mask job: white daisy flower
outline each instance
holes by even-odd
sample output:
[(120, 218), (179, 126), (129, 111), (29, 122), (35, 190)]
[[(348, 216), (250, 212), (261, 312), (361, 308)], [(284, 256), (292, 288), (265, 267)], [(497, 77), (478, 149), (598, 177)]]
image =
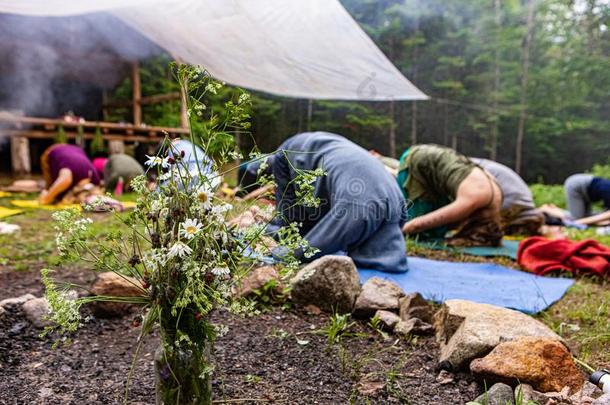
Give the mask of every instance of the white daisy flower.
[(191, 254), (192, 253), (192, 249), (188, 246), (182, 242), (176, 242), (170, 249), (168, 254), (169, 258), (174, 258), (176, 257), (183, 258)]
[(203, 225), (196, 219), (191, 219), (187, 219), (181, 224), (180, 235), (190, 240), (202, 229)]
[(197, 189), (196, 194), (197, 200), (199, 201), (201, 208), (206, 209), (211, 209), (212, 207), (212, 202), (213, 194), (211, 190), (207, 187), (205, 186), (201, 186)]
[(230, 271), (228, 267), (226, 266), (219, 266), (221, 267), (216, 267), (211, 270), (212, 273), (216, 276), (220, 277), (231, 274), (230, 273)]
[(147, 155), (145, 156), (149, 159), (144, 163), (148, 166), (152, 167), (156, 166), (160, 166), (163, 168), (168, 168), (170, 165), (168, 159), (168, 157), (163, 158), (159, 156), (151, 156)]

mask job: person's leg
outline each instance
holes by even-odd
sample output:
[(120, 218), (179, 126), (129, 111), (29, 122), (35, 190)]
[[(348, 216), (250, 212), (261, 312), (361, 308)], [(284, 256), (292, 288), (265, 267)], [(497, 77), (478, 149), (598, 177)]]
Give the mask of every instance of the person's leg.
[(72, 184), (73, 178), (72, 172), (68, 168), (64, 168), (59, 171), (57, 179), (53, 183), (48, 190), (44, 190), (39, 197), (40, 204), (50, 204), (54, 202), (58, 197), (70, 188)]
[(564, 184), (564, 189), (568, 210), (572, 219), (579, 219), (591, 215), (591, 203), (587, 191), (588, 187), (593, 179), (593, 175), (583, 174), (576, 174), (567, 178)]
[(389, 272), (405, 272), (408, 270), (405, 241), (399, 222), (383, 222), (379, 228), (373, 233), (361, 244), (354, 249), (348, 252), (349, 256), (353, 259), (357, 267)]

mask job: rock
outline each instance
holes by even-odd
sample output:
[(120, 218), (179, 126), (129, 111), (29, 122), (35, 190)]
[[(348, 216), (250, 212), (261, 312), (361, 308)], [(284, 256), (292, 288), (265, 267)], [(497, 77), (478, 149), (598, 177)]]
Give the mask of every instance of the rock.
[(439, 362), (445, 368), (458, 369), (467, 367), (471, 360), (484, 356), (501, 342), (513, 340), (522, 336), (534, 336), (554, 339), (560, 341), (564, 341), (542, 323), (523, 313), (487, 304), (483, 304), (462, 300), (447, 300), (434, 316), (434, 323), (437, 340), (440, 344), (441, 352)]
[(431, 305), (426, 301), (423, 298), (419, 293), (410, 293), (403, 297), (399, 300), (400, 316), (403, 320), (407, 320), (410, 318), (418, 318), (428, 323), (432, 322), (434, 311)]
[(2, 317), (5, 312), (5, 310), (1, 305), (0, 307), (0, 317)]
[(256, 290), (260, 290), (266, 285), (274, 280), (277, 282), (273, 290), (277, 293), (281, 293), (284, 287), (280, 281), (280, 277), (276, 269), (272, 266), (263, 266), (255, 269), (248, 273), (240, 283), (235, 292), (237, 297), (246, 297), (252, 294)]
[(577, 392), (573, 394), (570, 398), (573, 402), (579, 404), (587, 401), (591, 402), (602, 395), (602, 390), (594, 384), (586, 380), (582, 388)]
[(432, 325), (428, 324), (417, 318), (411, 318), (406, 321), (401, 321), (397, 323), (394, 329), (394, 333), (404, 336), (415, 335), (430, 335), (434, 333), (434, 329)]
[(35, 327), (40, 328), (47, 326), (49, 322), (46, 318), (49, 314), (50, 309), (48, 302), (46, 298), (34, 298), (23, 303), (22, 308), (27, 318)]
[(375, 316), (380, 320), (386, 330), (394, 330), (395, 326), (402, 320), (396, 313), (390, 311), (384, 310), (379, 310), (375, 312)]
[(510, 383), (519, 382), (529, 384), (536, 390), (543, 392), (558, 392), (567, 386), (574, 392), (578, 391), (583, 385), (584, 379), (582, 374), (574, 362), (571, 355), (565, 346), (557, 340), (545, 338), (529, 337), (521, 337), (514, 341), (505, 342), (498, 345), (484, 358), (474, 360), (470, 365), (471, 371), (477, 376), (494, 381), (502, 381)]
[(445, 370), (441, 370), (439, 374), (436, 378), (436, 382), (442, 385), (444, 385), (452, 383), (455, 381), (455, 375)]
[(607, 393), (594, 400), (591, 404), (592, 405), (610, 405), (610, 393)]
[(16, 305), (21, 305), (27, 301), (37, 298), (33, 295), (28, 293), (29, 294), (25, 294), (18, 297), (4, 299), (4, 300), (0, 301), (0, 307), (6, 307)]
[(347, 256), (337, 256), (327, 255), (314, 261), (301, 269), (290, 282), (292, 287), (291, 296), (295, 303), (303, 305), (314, 304), (324, 311), (329, 312), (351, 313), (355, 302), (361, 290), (359, 275), (352, 259)]
[(516, 399), (521, 399), (520, 403), (525, 404), (532, 402), (539, 404), (544, 404), (547, 402), (547, 398), (544, 393), (539, 392), (535, 390), (531, 385), (527, 384), (520, 384), (515, 388), (514, 395)]
[(386, 384), (385, 381), (380, 381), (369, 375), (365, 375), (357, 384), (356, 388), (359, 393), (364, 396), (374, 396), (384, 389)]
[(515, 399), (513, 395), (513, 391), (511, 387), (502, 383), (498, 383), (491, 386), (487, 392), (481, 395), (473, 401), (482, 405), (513, 405)]
[[(143, 291), (138, 280), (134, 278), (126, 276), (122, 277), (113, 272), (106, 272), (98, 275), (97, 279), (92, 285), (91, 290), (94, 295), (112, 296), (119, 297), (135, 297), (143, 295)], [(131, 312), (137, 306), (133, 304), (113, 302), (92, 302), (92, 308), (96, 317), (119, 317)]]
[(405, 295), (404, 291), (396, 284), (390, 281), (377, 277), (372, 277), (363, 284), (362, 290), (356, 301), (354, 309), (354, 315), (362, 317), (370, 317), (378, 310), (398, 310), (399, 306), (399, 299)]
[(413, 318), (417, 318), (427, 323), (432, 323), (433, 321), (434, 311), (431, 305), (426, 306), (420, 306), (412, 307), (403, 315), (401, 315), (401, 319), (404, 315), (404, 319)]
[(319, 315), (321, 314), (321, 310), (318, 306), (311, 304), (310, 305), (306, 305), (304, 308), (306, 312), (312, 315)]

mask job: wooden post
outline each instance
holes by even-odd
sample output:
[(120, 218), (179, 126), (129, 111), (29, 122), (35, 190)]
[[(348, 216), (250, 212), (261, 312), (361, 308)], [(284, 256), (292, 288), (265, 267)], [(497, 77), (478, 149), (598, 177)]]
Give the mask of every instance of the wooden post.
[(132, 65), (132, 86), (133, 90), (132, 99), (133, 117), (133, 121), (134, 125), (142, 125), (141, 95), (141, 82), (140, 77), (139, 62), (135, 61)]
[(110, 140), (108, 143), (108, 148), (109, 154), (111, 154), (124, 153), (125, 149), (125, 146), (124, 141), (120, 140)]
[(107, 103), (108, 105), (109, 99), (108, 92), (105, 88), (102, 92), (102, 118), (105, 122), (109, 121), (109, 113), (108, 108), (106, 108)]
[(28, 138), (20, 136), (10, 136), (11, 152), (11, 157), (12, 169), (14, 173), (22, 175), (31, 173), (31, 166), (30, 153), (29, 142)]

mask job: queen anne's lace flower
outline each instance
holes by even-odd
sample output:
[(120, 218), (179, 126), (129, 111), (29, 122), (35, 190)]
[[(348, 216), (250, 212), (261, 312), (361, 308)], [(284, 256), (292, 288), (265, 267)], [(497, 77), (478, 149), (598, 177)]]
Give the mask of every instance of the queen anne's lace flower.
[(189, 240), (195, 237), (199, 232), (203, 226), (197, 219), (192, 219), (187, 219), (181, 224), (180, 235)]

